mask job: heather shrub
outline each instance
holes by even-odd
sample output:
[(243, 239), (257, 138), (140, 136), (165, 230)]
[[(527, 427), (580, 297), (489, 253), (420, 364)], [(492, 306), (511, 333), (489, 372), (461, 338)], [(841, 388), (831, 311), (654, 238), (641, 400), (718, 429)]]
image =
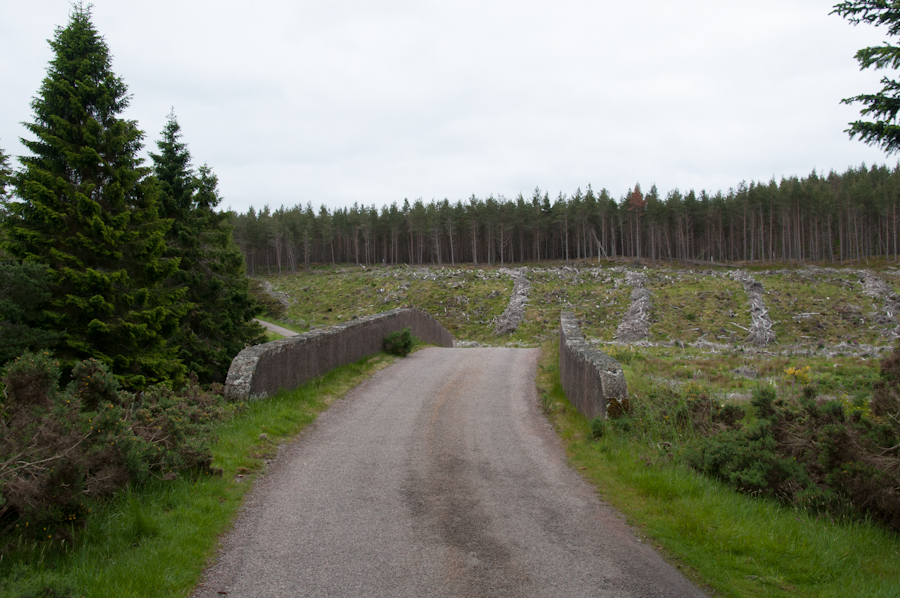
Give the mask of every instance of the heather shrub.
[(5, 391), (0, 414), (0, 527), (12, 526), (23, 520), (51, 525), (81, 520), (86, 512), (85, 499), (100, 499), (129, 485), (143, 483), (152, 478), (171, 479), (187, 471), (211, 472), (210, 436), (212, 423), (222, 417), (228, 407), (220, 397), (199, 388), (195, 375), (178, 393), (164, 386), (152, 387), (136, 394), (124, 391), (105, 365), (97, 360), (82, 361), (74, 366), (70, 381), (63, 392), (59, 388), (59, 366), (48, 353), (26, 353), (7, 367), (3, 377)]
[(130, 400), (131, 395), (125, 392), (120, 396), (120, 386), (117, 379), (109, 374), (107, 367), (96, 359), (89, 359), (75, 364), (71, 374), (71, 380), (67, 387), (68, 393), (79, 400), (81, 409), (87, 411), (95, 411), (103, 405), (119, 405)]
[(62, 522), (78, 510), (84, 490), (84, 465), (82, 453), (88, 435), (83, 431), (77, 406), (68, 396), (58, 392), (59, 365), (46, 353), (26, 353), (8, 365), (4, 378), (4, 398), (0, 412), (0, 525), (12, 523), (20, 516), (35, 514)]
[(48, 352), (34, 353), (27, 352), (7, 366), (4, 378), (5, 386), (5, 399), (3, 407), (9, 417), (14, 417), (37, 408), (50, 408), (57, 393), (57, 382), (60, 372), (59, 363), (51, 358)]

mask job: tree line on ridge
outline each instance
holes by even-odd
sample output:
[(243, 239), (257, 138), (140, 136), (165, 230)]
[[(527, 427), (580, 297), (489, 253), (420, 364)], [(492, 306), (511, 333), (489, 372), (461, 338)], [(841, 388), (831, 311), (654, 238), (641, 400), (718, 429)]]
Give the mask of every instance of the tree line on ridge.
[(671, 261), (733, 263), (737, 262), (832, 263), (860, 262), (870, 258), (898, 259), (898, 200), (900, 196), (900, 166), (862, 166), (823, 176), (815, 172), (803, 178), (791, 177), (765, 183), (742, 183), (725, 193), (670, 191), (663, 197), (654, 184), (646, 194), (638, 184), (617, 200), (605, 188), (596, 193), (590, 185), (569, 195), (560, 192), (555, 198), (537, 188), (530, 196), (471, 198), (465, 201), (405, 201), (380, 207), (360, 205), (330, 210), (324, 205), (315, 210), (311, 203), (272, 211), (268, 206), (233, 215), (234, 238), (243, 255), (249, 275), (294, 272), (315, 263), (335, 264), (486, 265), (565, 260), (632, 258)]

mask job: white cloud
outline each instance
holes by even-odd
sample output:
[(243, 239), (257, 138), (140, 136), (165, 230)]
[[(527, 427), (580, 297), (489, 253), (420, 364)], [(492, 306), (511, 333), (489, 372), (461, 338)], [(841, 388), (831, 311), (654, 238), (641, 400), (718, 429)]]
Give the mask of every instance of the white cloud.
[[(863, 162), (895, 162), (842, 133), (859, 109), (838, 104), (841, 98), (878, 89), (879, 73), (859, 72), (852, 55), (860, 47), (881, 42), (883, 33), (866, 25), (854, 28), (814, 0), (712, 1), (490, 1), (261, 1), (254, 4), (192, 0), (96, 0), (93, 20), (113, 51), (115, 71), (125, 79), (134, 98), (127, 117), (139, 120), (151, 147), (173, 105), (196, 163), (208, 162), (219, 176), (225, 203), (236, 209), (311, 202), (336, 207), (355, 202), (378, 205), (414, 197), (462, 199), (471, 195), (530, 193), (534, 187), (569, 193), (589, 183), (619, 196), (639, 180), (645, 187), (726, 190), (744, 180), (807, 174), (812, 168), (841, 170)], [(15, 155), (24, 151), (15, 141), (26, 132), (16, 123), (30, 120), (29, 100), (37, 91), (51, 55), (45, 40), (68, 19), (69, 3), (63, 0), (0, 1), (0, 62), (5, 75), (0, 98), (0, 147)]]

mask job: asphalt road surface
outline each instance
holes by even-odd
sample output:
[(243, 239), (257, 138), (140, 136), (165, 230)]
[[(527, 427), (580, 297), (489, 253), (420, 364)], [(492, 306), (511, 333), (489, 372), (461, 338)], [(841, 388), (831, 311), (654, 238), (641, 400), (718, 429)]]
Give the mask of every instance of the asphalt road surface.
[(629, 528), (566, 463), (560, 444), (539, 409), (533, 381), (539, 351), (531, 349), (482, 348), (445, 349), (431, 348), (416, 353), (380, 372), (336, 404), (278, 457), (252, 493), (233, 531), (225, 538), (220, 554), (194, 595), (198, 597), (284, 598), (289, 597), (621, 597), (704, 596), (636, 536)]

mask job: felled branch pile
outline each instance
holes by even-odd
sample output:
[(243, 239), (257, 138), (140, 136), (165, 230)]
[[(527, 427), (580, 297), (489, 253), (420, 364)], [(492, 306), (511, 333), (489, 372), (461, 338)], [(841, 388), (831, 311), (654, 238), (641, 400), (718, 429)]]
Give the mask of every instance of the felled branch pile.
[(514, 332), (524, 317), (524, 310), (528, 300), (528, 293), (530, 289), (530, 284), (527, 278), (527, 268), (522, 268), (518, 269), (502, 269), (500, 270), (514, 278), (514, 287), (506, 310), (497, 318), (495, 327), (493, 333), (496, 335), (510, 334)]
[(645, 286), (647, 277), (641, 272), (628, 271), (625, 277), (627, 284), (632, 287), (631, 304), (622, 321), (618, 326), (615, 336), (616, 340), (622, 342), (634, 342), (646, 339), (649, 334), (651, 303), (649, 290)]
[(285, 312), (290, 307), (291, 301), (290, 297), (287, 293), (276, 291), (271, 283), (267, 281), (262, 281), (262, 287), (264, 292), (280, 303)]
[(900, 324), (896, 316), (900, 309), (900, 298), (888, 284), (869, 271), (861, 270), (859, 274), (864, 294), (883, 302), (882, 311), (876, 318), (877, 323), (884, 327), (881, 332), (885, 336), (893, 338), (900, 337)]
[(748, 297), (751, 319), (751, 325), (746, 342), (761, 347), (775, 341), (775, 333), (772, 329), (773, 324), (769, 315), (762, 295), (764, 286), (745, 271), (738, 270), (733, 273), (732, 277), (743, 285)]

